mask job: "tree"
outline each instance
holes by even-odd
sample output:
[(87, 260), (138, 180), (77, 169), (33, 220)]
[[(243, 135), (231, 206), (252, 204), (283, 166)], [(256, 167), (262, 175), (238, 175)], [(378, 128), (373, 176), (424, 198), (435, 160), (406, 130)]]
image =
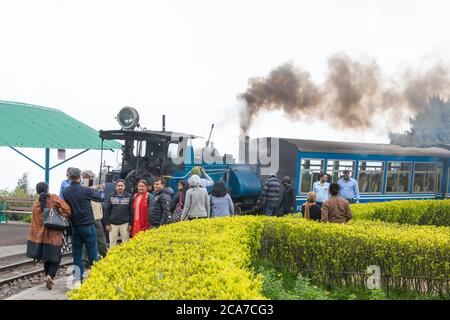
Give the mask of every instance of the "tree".
[(450, 144), (450, 100), (444, 102), (440, 97), (432, 97), (428, 106), (425, 106), (422, 112), (417, 114), (415, 118), (410, 118), (409, 121), (411, 125), (410, 130), (402, 134), (390, 132), (389, 137), (392, 144), (403, 146), (410, 146), (423, 147), (444, 144)]
[(14, 191), (14, 194), (17, 196), (27, 196), (30, 194), (29, 181), (29, 177), (28, 173), (24, 173), (20, 179), (18, 179), (17, 185)]

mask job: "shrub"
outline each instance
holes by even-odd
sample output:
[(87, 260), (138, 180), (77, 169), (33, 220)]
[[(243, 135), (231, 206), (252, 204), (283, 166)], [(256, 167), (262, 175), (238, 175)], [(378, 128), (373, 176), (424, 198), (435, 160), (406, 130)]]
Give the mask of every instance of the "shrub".
[(413, 224), (416, 225), (425, 225), (446, 226), (450, 227), (450, 200), (403, 200), (401, 201), (395, 201), (379, 203), (355, 204), (351, 206), (355, 221), (356, 220), (378, 220), (387, 222)]
[(27, 214), (22, 217), (22, 222), (31, 223), (32, 217), (32, 215), (31, 214)]
[[(72, 290), (69, 294), (72, 299), (264, 299), (262, 275), (256, 275), (251, 266), (252, 259), (260, 258), (270, 261), (276, 266), (296, 274), (301, 274), (323, 284), (365, 287), (366, 267), (377, 264), (381, 269), (384, 288), (449, 295), (450, 261), (450, 229), (446, 227), (402, 225), (368, 221), (357, 221), (346, 225), (324, 224), (293, 217), (284, 218), (250, 217), (241, 217), (209, 219), (178, 223), (141, 233), (129, 242), (111, 249), (105, 259), (94, 265), (88, 278), (79, 290)], [(300, 281), (296, 287), (303, 288), (308, 285)]]
[(367, 267), (375, 264), (381, 268), (382, 282), (386, 289), (398, 289), (409, 291), (446, 294), (450, 293), (450, 229), (446, 227), (424, 226), (414, 226), (368, 221), (359, 221), (344, 225), (318, 223), (301, 219), (286, 218), (275, 220), (265, 220), (262, 238), (261, 257), (270, 261), (291, 272), (301, 273), (321, 283), (329, 285), (355, 285), (363, 287), (367, 278), (365, 274)]
[(262, 225), (255, 217), (244, 219), (240, 218), (233, 219), (227, 218), (202, 220), (178, 223), (141, 233), (129, 242), (111, 249), (105, 259), (95, 264), (91, 271), (90, 276), (83, 284), (80, 291), (74, 290), (70, 293), (71, 299), (264, 299), (262, 293), (262, 277), (255, 275), (250, 266), (252, 256), (258, 252)]

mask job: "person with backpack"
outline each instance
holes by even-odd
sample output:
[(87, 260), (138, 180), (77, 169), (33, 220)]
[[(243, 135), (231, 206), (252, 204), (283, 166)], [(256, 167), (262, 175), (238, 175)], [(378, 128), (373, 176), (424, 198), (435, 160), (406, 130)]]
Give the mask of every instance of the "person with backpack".
[(178, 191), (173, 198), (171, 204), (171, 218), (169, 219), (169, 223), (178, 222), (181, 220), (181, 216), (183, 211), (186, 195), (189, 186), (186, 180), (182, 180), (178, 182)]
[(296, 196), (291, 177), (287, 176), (286, 176), (282, 179), (281, 183), (280, 198), (280, 204), (278, 210), (277, 216), (281, 216), (294, 213), (296, 205)]
[(211, 212), (211, 218), (220, 217), (228, 217), (234, 215), (234, 205), (230, 195), (228, 194), (223, 180), (218, 180), (214, 185), (211, 192), (210, 202)]

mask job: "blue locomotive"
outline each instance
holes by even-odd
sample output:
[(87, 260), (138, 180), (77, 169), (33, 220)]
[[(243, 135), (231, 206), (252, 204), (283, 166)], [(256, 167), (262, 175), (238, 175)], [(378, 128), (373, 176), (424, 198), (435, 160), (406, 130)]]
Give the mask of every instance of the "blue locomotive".
[(231, 154), (220, 155), (216, 149), (210, 145), (211, 132), (204, 148), (194, 149), (191, 141), (200, 137), (194, 135), (175, 132), (165, 131), (165, 119), (163, 115), (163, 126), (162, 131), (150, 131), (140, 127), (139, 122), (139, 115), (135, 109), (126, 106), (118, 113), (117, 120), (123, 129), (117, 130), (100, 131), (100, 139), (105, 140), (118, 140), (123, 141), (122, 152), (122, 161), (120, 170), (113, 170), (107, 173), (106, 179), (108, 183), (115, 176), (126, 180), (128, 190), (133, 192), (135, 185), (139, 179), (145, 179), (150, 182), (156, 177), (164, 177), (172, 189), (177, 191), (177, 185), (180, 180), (187, 180), (191, 171), (194, 166), (201, 166), (214, 181), (223, 179), (235, 204), (237, 213), (253, 209), (261, 191), (261, 181), (257, 165), (237, 164)]

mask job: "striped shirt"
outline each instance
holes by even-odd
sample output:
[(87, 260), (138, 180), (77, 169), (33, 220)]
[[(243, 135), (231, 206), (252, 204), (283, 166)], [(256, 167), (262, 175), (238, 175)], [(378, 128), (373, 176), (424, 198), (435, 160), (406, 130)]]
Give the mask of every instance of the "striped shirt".
[(280, 200), (280, 184), (278, 180), (277, 176), (273, 175), (268, 178), (265, 182), (263, 188), (261, 196), (261, 198), (267, 202), (275, 202)]

